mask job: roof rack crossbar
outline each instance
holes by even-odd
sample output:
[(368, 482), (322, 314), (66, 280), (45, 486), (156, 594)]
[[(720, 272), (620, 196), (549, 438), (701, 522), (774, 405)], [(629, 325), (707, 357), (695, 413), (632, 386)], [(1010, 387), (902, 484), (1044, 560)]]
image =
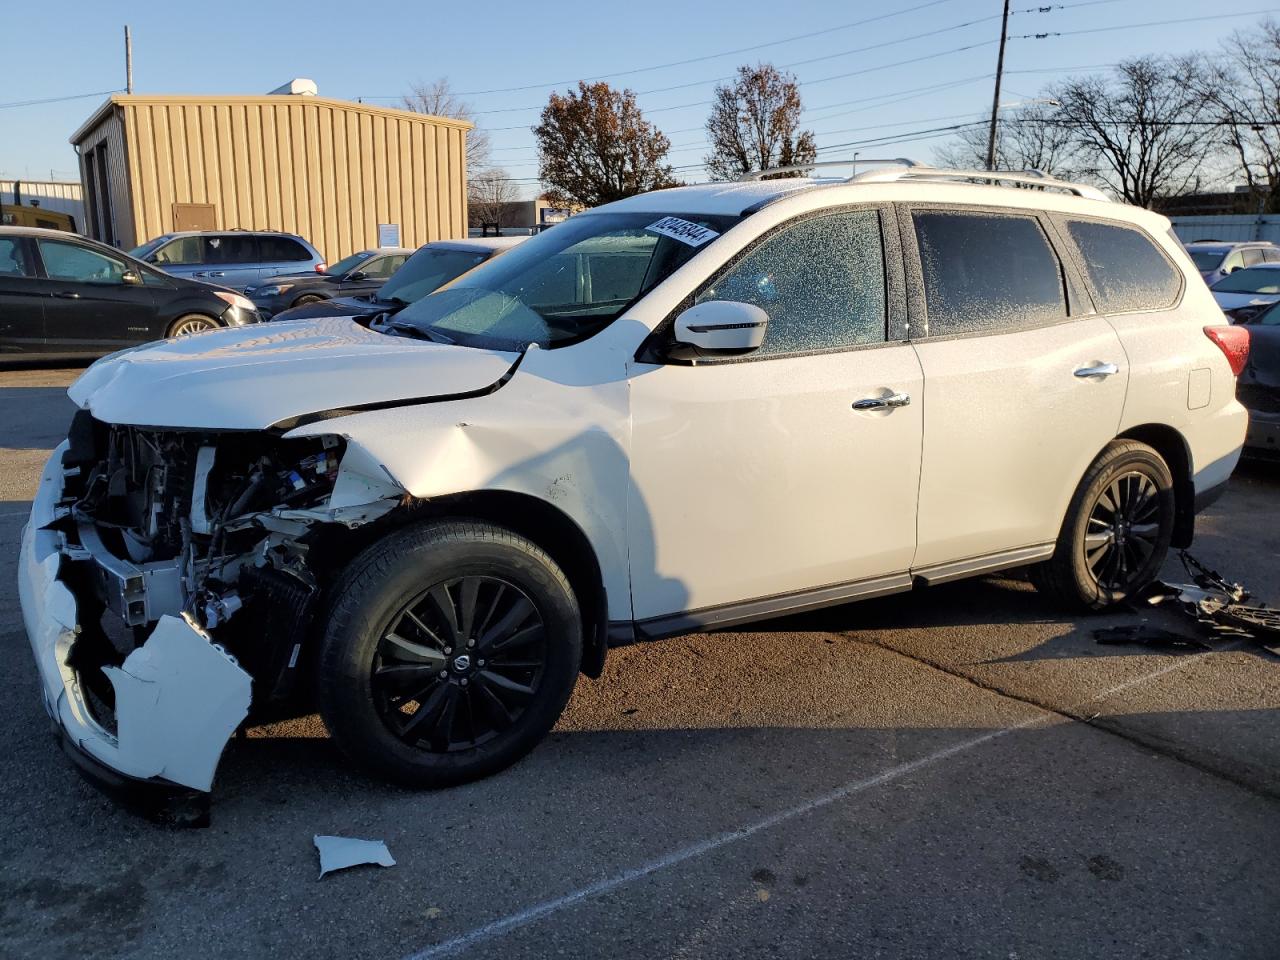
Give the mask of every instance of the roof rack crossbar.
[(766, 177), (781, 174), (831, 168), (851, 168), (855, 170), (860, 165), (890, 165), (907, 168), (924, 168), (926, 165), (907, 158), (860, 158), (856, 160), (830, 161), (816, 161), (811, 163), (772, 167), (757, 171), (749, 171), (738, 176), (738, 182), (750, 182), (762, 180)]

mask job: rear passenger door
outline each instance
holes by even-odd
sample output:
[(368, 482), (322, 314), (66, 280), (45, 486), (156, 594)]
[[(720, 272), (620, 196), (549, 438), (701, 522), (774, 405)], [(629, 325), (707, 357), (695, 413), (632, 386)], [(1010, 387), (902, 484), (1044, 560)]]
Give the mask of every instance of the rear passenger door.
[[(1051, 551), (1072, 493), (1090, 462), (1117, 433), (1125, 398), (1128, 364), (1118, 336), (1105, 319), (1096, 314), (1072, 263), (1057, 253), (1062, 245), (1047, 217), (1005, 210), (913, 206), (899, 211), (907, 248), (912, 337), (924, 376), (924, 433), (915, 570), (939, 577), (1016, 559), (1037, 560)], [(957, 567), (928, 571), (946, 563)]]
[(17, 235), (0, 236), (0, 356), (38, 352), (42, 349), (44, 337), (44, 306), (48, 293), (37, 278), (32, 239)]
[(194, 274), (196, 278), (242, 291), (256, 283), (260, 272), (258, 238), (252, 234), (231, 233), (202, 235), (204, 268)]

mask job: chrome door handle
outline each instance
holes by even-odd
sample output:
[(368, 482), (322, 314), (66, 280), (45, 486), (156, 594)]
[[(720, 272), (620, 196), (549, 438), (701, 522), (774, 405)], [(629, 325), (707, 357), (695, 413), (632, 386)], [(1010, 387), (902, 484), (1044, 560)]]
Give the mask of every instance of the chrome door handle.
[(212, 271), (206, 274), (206, 275), (214, 277), (221, 277), (225, 276), (225, 271)]
[(1105, 362), (1091, 366), (1081, 367), (1074, 370), (1074, 376), (1079, 378), (1100, 377), (1104, 378), (1119, 373), (1119, 368), (1115, 363)]
[(886, 397), (865, 398), (852, 403), (853, 410), (874, 410), (904, 407), (910, 405), (910, 396), (902, 393), (896, 393)]

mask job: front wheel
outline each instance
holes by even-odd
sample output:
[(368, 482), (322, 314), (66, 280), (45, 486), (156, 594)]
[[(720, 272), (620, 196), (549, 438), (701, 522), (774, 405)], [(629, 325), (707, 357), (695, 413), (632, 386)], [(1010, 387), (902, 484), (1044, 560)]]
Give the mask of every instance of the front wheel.
[(1173, 479), (1167, 463), (1156, 450), (1135, 440), (1114, 440), (1086, 471), (1073, 497), (1052, 558), (1031, 571), (1037, 588), (1073, 608), (1100, 611), (1130, 597), (1155, 579), (1169, 549), (1174, 525), (1175, 505)]
[(400, 530), (357, 556), (339, 582), (320, 652), (319, 708), (330, 733), (347, 756), (381, 777), (412, 786), (441, 788), (492, 774), (521, 758), (554, 726), (571, 694), (581, 664), (582, 640), (578, 604), (566, 576), (547, 554), (527, 539), (493, 524), (470, 522), (436, 522)]
[(202, 314), (190, 314), (177, 318), (170, 327), (167, 334), (169, 338), (185, 336), (218, 328), (220, 324), (212, 318)]
[(324, 298), (320, 296), (309, 294), (298, 297), (291, 305), (291, 307), (298, 307), (322, 301)]

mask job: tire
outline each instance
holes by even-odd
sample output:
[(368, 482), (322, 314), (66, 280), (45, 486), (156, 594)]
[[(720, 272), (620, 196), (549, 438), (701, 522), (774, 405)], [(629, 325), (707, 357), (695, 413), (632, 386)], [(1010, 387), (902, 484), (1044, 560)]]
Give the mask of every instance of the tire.
[(216, 320), (206, 315), (198, 314), (187, 314), (176, 319), (168, 328), (167, 337), (172, 338), (219, 328), (221, 324)]
[(324, 297), (311, 294), (307, 294), (299, 297), (291, 304), (291, 307), (298, 307), (322, 301)]
[(1031, 579), (1037, 589), (1072, 609), (1098, 612), (1126, 600), (1154, 580), (1166, 557), (1172, 537), (1175, 513), (1175, 496), (1171, 471), (1159, 453), (1148, 445), (1132, 440), (1117, 440), (1108, 445), (1085, 473), (1073, 496), (1052, 558), (1031, 569)]
[(479, 521), (447, 521), (408, 527), (391, 534), (355, 557), (336, 585), (319, 653), (317, 690), (320, 713), (334, 740), (347, 757), (377, 776), (412, 787), (445, 787), (478, 779), (499, 771), (523, 757), (552, 729), (571, 695), (581, 665), (582, 629), (577, 600), (564, 573), (544, 551), (528, 540), (504, 528)]

